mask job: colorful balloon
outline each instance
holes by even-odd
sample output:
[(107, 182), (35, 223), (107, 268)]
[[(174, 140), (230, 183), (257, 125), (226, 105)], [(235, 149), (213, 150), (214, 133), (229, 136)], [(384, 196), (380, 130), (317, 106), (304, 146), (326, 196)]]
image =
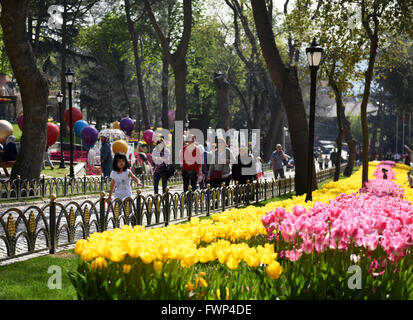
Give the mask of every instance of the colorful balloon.
[(81, 133), (84, 128), (88, 126), (88, 125), (87, 121), (83, 120), (79, 120), (75, 122), (74, 127), (74, 131), (76, 135), (76, 136), (81, 137)]
[(114, 153), (115, 154), (119, 152), (121, 152), (125, 154), (126, 155), (128, 148), (128, 146), (126, 142), (122, 140), (118, 140), (114, 142), (112, 146), (112, 149)]
[(119, 121), (115, 121), (114, 123), (113, 121), (113, 129), (120, 129), (120, 122)]
[(84, 127), (81, 133), (82, 140), (86, 146), (91, 147), (96, 143), (98, 135), (98, 132), (96, 128), (89, 126), (85, 126), (87, 127)]
[(1, 144), (5, 144), (7, 137), (13, 134), (13, 127), (10, 122), (9, 122), (6, 120), (0, 120), (0, 142)]
[(173, 110), (168, 110), (168, 119), (171, 126), (175, 120), (175, 111)]
[(120, 129), (126, 133), (128, 135), (130, 135), (132, 132), (135, 124), (133, 120), (128, 117), (124, 117), (120, 122)]
[(56, 143), (56, 142), (58, 139), (60, 133), (60, 129), (59, 128), (56, 124), (49, 122), (47, 124), (47, 146), (49, 147)]
[(153, 143), (154, 142), (153, 138), (154, 140), (154, 131), (150, 129), (149, 129), (145, 131), (143, 135), (144, 141), (149, 145)]
[[(82, 113), (80, 109), (78, 108), (73, 107), (72, 110), (72, 125), (74, 125), (77, 121), (82, 119)], [(69, 110), (71, 109), (66, 109), (64, 113), (64, 120), (67, 125), (68, 127), (69, 125), (70, 118), (70, 114)]]
[(18, 125), (21, 131), (23, 131), (23, 124), (24, 118), (22, 113), (18, 118)]

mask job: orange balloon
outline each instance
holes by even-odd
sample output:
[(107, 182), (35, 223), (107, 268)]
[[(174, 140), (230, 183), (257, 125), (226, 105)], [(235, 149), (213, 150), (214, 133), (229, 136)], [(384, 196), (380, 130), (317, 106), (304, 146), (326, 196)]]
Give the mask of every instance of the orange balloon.
[(114, 153), (115, 154), (119, 152), (121, 152), (125, 154), (126, 155), (128, 149), (128, 145), (125, 141), (121, 140), (118, 140), (114, 142), (112, 146), (112, 149)]

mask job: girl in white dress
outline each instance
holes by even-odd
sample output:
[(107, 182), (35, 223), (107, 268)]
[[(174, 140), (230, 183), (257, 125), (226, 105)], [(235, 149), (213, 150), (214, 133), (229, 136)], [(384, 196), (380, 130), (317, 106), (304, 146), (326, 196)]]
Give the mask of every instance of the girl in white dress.
[(110, 177), (112, 181), (111, 189), (109, 194), (108, 199), (111, 200), (113, 192), (115, 199), (119, 199), (123, 200), (128, 197), (132, 197), (131, 178), (139, 185), (137, 186), (142, 186), (141, 182), (132, 172), (129, 168), (130, 166), (125, 155), (126, 154), (120, 153), (115, 154), (113, 161), (113, 169), (111, 172)]

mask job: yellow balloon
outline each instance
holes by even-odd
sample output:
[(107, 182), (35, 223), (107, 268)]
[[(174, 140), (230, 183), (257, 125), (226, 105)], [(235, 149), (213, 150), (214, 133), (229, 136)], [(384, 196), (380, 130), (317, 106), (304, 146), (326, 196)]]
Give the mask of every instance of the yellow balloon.
[(125, 141), (121, 140), (118, 140), (114, 142), (112, 146), (112, 149), (115, 154), (119, 152), (121, 152), (125, 154), (126, 155), (128, 149), (128, 145)]
[(120, 122), (119, 121), (115, 121), (113, 124), (113, 129), (120, 129)]
[(0, 142), (1, 144), (5, 144), (6, 140), (9, 136), (13, 134), (13, 127), (10, 122), (9, 122), (6, 120), (0, 120)]

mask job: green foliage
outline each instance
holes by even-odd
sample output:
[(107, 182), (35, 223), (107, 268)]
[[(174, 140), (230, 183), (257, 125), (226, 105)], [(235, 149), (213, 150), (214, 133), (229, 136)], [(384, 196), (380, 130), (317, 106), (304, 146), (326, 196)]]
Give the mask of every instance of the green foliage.
[(12, 70), (5, 47), (3, 40), (3, 32), (1, 26), (0, 29), (0, 73), (2, 73), (8, 75), (10, 78), (12, 75)]

